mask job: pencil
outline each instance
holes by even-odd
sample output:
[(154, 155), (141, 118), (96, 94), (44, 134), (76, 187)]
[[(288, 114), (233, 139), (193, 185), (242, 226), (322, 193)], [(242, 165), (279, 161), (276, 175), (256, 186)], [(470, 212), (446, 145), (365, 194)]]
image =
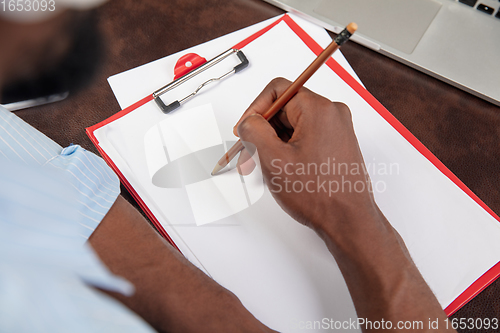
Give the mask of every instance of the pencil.
[[(340, 46), (346, 42), (357, 29), (357, 24), (352, 22), (346, 26), (346, 27), (318, 56), (306, 69), (287, 89), (271, 106), (262, 116), (267, 120), (274, 116), (298, 91), (315, 72), (323, 65)], [(220, 172), (244, 147), (240, 139), (237, 141), (217, 163), (211, 174), (213, 176)]]

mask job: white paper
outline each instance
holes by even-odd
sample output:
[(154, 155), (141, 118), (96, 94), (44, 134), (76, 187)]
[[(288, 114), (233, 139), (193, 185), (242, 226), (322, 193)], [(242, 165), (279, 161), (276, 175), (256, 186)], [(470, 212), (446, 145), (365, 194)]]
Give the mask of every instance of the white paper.
[[(158, 143), (147, 149), (144, 144), (158, 139), (158, 132), (149, 132), (153, 127), (168, 121), (169, 115), (163, 115), (153, 101), (94, 132), (100, 144), (151, 210), (186, 257), (224, 286), (235, 293), (256, 317), (271, 328), (284, 332), (295, 332), (299, 322), (324, 319), (345, 320), (357, 317), (346, 286), (338, 267), (321, 240), (309, 229), (300, 225), (283, 212), (260, 182), (262, 175), (246, 176), (238, 182), (221, 178), (221, 184), (198, 182), (178, 188), (154, 186), (151, 173), (157, 174), (166, 160), (158, 157), (149, 167), (146, 158), (149, 149), (160, 149)], [(381, 117), (378, 113), (331, 70), (324, 65), (307, 83), (306, 87), (332, 100), (345, 102), (351, 109), (356, 134), (374, 186), (376, 201), (387, 218), (402, 236), (417, 266), (444, 308), (500, 259), (500, 224), (438, 170)], [(272, 78), (281, 76), (293, 81), (316, 55), (282, 22), (242, 49), (251, 63), (247, 69), (219, 83), (208, 91), (192, 99), (175, 112), (180, 113), (210, 105), (223, 144), (237, 140), (231, 130), (242, 113)], [(192, 52), (211, 58), (261, 28), (262, 24), (223, 37), (110, 78), (109, 82), (121, 106), (130, 105), (169, 81), (167, 74), (181, 55)], [(329, 37), (321, 28), (293, 17), (322, 47), (328, 43)], [(225, 205), (207, 207), (204, 197), (211, 195), (225, 202)], [(348, 71), (353, 71), (337, 52), (336, 57)], [(225, 193), (240, 193), (230, 198), (224, 198)]]
[(187, 185), (186, 189), (196, 221), (197, 225), (201, 225), (220, 220), (243, 210), (249, 206), (245, 194), (243, 186), (237, 171), (234, 169), (229, 172), (224, 173), (217, 177), (213, 177), (196, 183)]
[(182, 157), (188, 154), (213, 146), (222, 144), (222, 140), (220, 134), (210, 103), (193, 109), (184, 109), (183, 112), (174, 112), (166, 119), (159, 124), (170, 160), (174, 160)]

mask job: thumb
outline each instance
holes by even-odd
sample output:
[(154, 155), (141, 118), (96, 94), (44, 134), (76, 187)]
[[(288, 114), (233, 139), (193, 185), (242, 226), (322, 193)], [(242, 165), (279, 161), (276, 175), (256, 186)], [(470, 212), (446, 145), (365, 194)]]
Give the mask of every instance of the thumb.
[(263, 118), (260, 114), (253, 114), (244, 119), (238, 126), (238, 134), (245, 148), (252, 154), (256, 147), (261, 157), (274, 156), (280, 152), (285, 144), (278, 136), (275, 130), (268, 121)]

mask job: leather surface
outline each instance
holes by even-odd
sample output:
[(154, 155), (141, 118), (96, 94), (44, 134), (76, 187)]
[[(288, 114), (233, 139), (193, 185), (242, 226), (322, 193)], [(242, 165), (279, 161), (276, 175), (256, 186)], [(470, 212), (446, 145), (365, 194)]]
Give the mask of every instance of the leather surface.
[[(85, 134), (85, 128), (101, 121), (119, 111), (119, 107), (106, 81), (107, 77), (234, 31), (282, 13), (279, 9), (258, 0), (114, 0), (98, 9), (98, 23), (103, 35), (106, 54), (93, 81), (87, 88), (73, 94), (64, 101), (17, 112), (19, 116), (63, 146), (73, 143), (81, 145), (90, 151), (98, 152)], [(368, 90), (473, 191), (496, 212), (500, 215), (500, 180), (498, 176), (500, 161), (500, 108), (354, 43), (348, 43), (341, 49)], [(459, 318), (500, 318), (500, 282), (497, 280), (453, 316)]]

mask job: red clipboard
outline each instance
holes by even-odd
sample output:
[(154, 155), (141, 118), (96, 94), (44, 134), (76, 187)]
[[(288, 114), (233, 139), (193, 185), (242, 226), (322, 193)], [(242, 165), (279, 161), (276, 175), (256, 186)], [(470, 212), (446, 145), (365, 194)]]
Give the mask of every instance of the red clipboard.
[[(375, 98), (355, 79), (331, 57), (325, 64), (332, 70), (376, 111), (402, 136), (419, 152), (431, 162), (434, 166), (495, 219), (500, 222), (500, 218), (434, 155)], [(86, 129), (87, 134), (108, 164), (116, 173), (123, 184), (131, 194), (163, 237), (167, 239), (174, 247), (178, 248), (144, 202), (110, 158), (99, 145), (99, 141), (94, 134), (96, 130), (118, 119), (153, 100), (153, 96), (149, 95), (124, 109), (107, 119)], [(482, 275), (451, 303), (444, 310), (449, 317), (493, 282), (500, 276), (500, 261)], [(281, 22), (285, 22), (294, 33), (318, 56), (324, 49), (312, 38), (288, 15), (284, 15), (276, 21), (233, 46), (234, 49), (240, 49), (264, 34), (272, 28)], [(202, 66), (204, 58), (192, 54), (188, 54), (180, 58), (176, 66), (176, 78), (185, 74), (187, 69), (181, 68), (186, 60), (197, 59), (195, 66)]]

